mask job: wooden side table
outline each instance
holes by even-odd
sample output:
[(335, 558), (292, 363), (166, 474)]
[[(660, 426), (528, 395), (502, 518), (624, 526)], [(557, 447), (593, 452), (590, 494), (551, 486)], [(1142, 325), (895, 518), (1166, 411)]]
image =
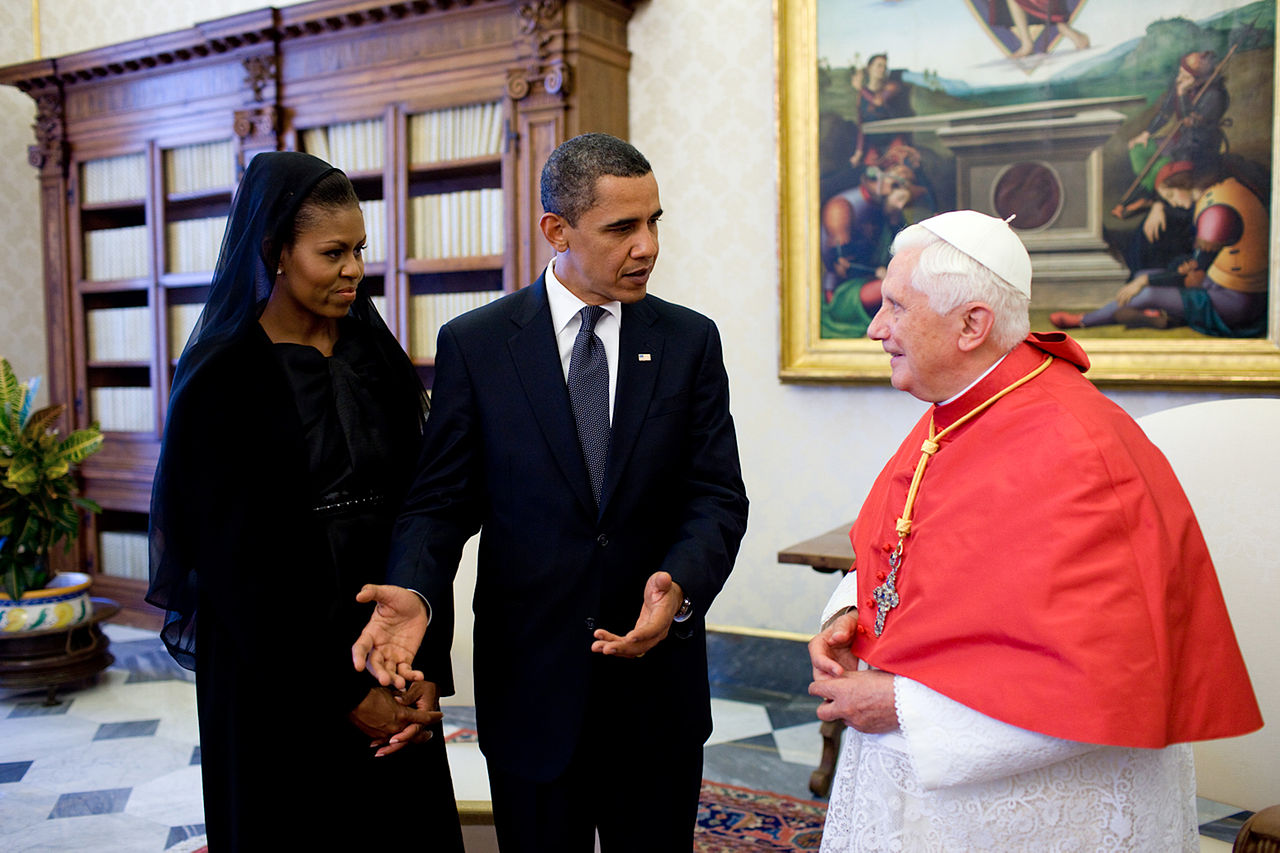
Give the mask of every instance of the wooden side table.
[[(780, 563), (807, 565), (816, 571), (824, 573), (847, 572), (853, 564), (854, 552), (849, 538), (850, 522), (779, 551), (777, 558)], [(823, 740), (823, 747), (820, 763), (810, 776), (809, 788), (815, 795), (826, 798), (829, 793), (844, 727), (839, 721), (822, 723), (820, 730)]]

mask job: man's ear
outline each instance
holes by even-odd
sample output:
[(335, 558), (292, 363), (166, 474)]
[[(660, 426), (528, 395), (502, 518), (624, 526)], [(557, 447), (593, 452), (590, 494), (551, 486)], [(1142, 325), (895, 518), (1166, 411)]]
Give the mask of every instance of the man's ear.
[(995, 319), (993, 310), (983, 302), (972, 302), (961, 307), (961, 327), (957, 345), (962, 352), (970, 352), (978, 349), (986, 342), (994, 326)]
[(539, 226), (545, 238), (557, 254), (563, 252), (568, 248), (567, 233), (569, 226), (568, 222), (561, 216), (554, 213), (546, 212), (540, 217)]

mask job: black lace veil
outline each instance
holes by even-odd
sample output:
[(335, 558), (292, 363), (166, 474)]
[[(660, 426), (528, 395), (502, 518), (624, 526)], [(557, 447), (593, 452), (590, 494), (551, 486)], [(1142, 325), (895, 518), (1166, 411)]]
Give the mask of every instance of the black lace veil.
[[(266, 152), (251, 159), (234, 199), (207, 301), (177, 365), (170, 397), (171, 405), (185, 393), (195, 377), (227, 347), (255, 331), (263, 303), (271, 293), (282, 246), (289, 240), (297, 213), (318, 183), (338, 170), (318, 158), (300, 152)], [(167, 426), (152, 493), (150, 521), (150, 585), (146, 600), (167, 611), (161, 637), (178, 664), (194, 670), (197, 587), (197, 568), (177, 558), (176, 553), (191, 553), (190, 548), (174, 548), (168, 509), (172, 501), (183, 500), (181, 485), (173, 482), (169, 430)], [(369, 328), (381, 361), (401, 390), (401, 398), (416, 408), (420, 428), (426, 419), (427, 397), (415, 369), (377, 312), (362, 281), (349, 315)], [(234, 531), (209, 531), (209, 535), (234, 535)]]

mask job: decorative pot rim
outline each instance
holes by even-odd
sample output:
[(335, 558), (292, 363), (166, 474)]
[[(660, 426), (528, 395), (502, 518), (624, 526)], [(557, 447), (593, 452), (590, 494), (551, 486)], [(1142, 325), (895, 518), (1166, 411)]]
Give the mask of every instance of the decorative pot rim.
[[(74, 599), (85, 593), (90, 588), (92, 579), (86, 572), (60, 572), (51, 579), (50, 585), (40, 589), (27, 590), (22, 596), (20, 601), (38, 600), (49, 602)], [(13, 600), (5, 593), (0, 590), (0, 603), (12, 604)]]

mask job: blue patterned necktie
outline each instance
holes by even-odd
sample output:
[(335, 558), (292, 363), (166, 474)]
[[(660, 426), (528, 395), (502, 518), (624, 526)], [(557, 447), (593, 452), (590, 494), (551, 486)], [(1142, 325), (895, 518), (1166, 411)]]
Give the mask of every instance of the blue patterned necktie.
[(610, 435), (610, 423), (608, 407), (609, 377), (606, 352), (603, 344), (594, 331), (595, 325), (604, 312), (602, 306), (586, 306), (581, 311), (581, 325), (572, 348), (567, 383), (580, 444), (595, 500), (599, 505)]

